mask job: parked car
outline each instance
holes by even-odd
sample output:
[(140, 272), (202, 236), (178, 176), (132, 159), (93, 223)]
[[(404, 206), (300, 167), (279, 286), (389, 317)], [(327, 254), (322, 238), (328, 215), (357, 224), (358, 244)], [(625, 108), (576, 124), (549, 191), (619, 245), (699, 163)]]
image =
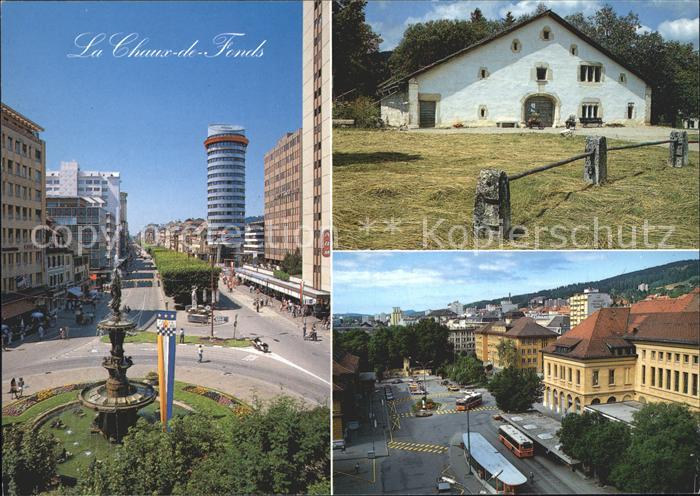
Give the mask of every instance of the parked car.
[(400, 379), (394, 379), (394, 380), (390, 382), (393, 384), (401, 384), (404, 382)]
[(431, 411), (427, 410), (420, 410), (414, 415), (417, 417), (428, 417), (433, 415), (433, 413)]
[(458, 392), (460, 391), (460, 387), (455, 385), (450, 385), (447, 387), (448, 391), (454, 392)]

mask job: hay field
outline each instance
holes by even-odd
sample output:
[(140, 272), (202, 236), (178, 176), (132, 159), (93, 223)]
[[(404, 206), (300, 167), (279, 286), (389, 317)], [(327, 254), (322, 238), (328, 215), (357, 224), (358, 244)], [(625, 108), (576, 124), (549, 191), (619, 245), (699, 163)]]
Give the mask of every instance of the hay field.
[[(699, 215), (698, 152), (690, 152), (690, 165), (684, 169), (667, 167), (668, 146), (656, 146), (610, 152), (608, 156), (608, 182), (601, 186), (586, 185), (583, 180), (583, 160), (511, 182), (512, 224), (520, 227), (522, 235), (514, 241), (475, 241), (472, 236), (472, 215), (477, 175), (481, 168), (500, 168), (511, 174), (582, 153), (585, 147), (584, 136), (565, 138), (555, 134), (465, 134), (416, 133), (387, 130), (335, 129), (333, 137), (333, 214), (336, 249), (490, 249), (697, 248)], [(608, 147), (627, 143), (608, 139)]]

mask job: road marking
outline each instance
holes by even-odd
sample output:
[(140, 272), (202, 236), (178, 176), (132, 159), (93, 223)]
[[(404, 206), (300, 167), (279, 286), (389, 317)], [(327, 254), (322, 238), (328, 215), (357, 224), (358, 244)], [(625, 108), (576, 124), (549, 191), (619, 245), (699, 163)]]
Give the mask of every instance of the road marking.
[[(465, 414), (467, 411), (458, 411), (454, 408), (450, 409), (435, 410), (431, 412), (435, 415), (454, 414)], [(499, 409), (494, 406), (483, 406), (470, 409), (471, 412), (478, 411), (496, 411)], [(399, 417), (404, 418), (408, 418), (415, 417), (415, 414), (412, 412), (399, 413)]]
[(244, 361), (252, 362), (258, 358), (256, 355), (248, 355), (241, 359)]
[(416, 452), (436, 454), (442, 454), (447, 452), (449, 448), (443, 445), (427, 444), (409, 442), (395, 441), (391, 441), (387, 443), (388, 448), (398, 450), (414, 451)]

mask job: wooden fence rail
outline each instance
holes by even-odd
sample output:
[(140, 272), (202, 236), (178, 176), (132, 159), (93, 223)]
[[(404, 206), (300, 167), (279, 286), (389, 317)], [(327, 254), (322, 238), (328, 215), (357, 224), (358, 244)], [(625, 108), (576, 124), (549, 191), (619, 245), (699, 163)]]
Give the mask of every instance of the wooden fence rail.
[(580, 160), (584, 159), (583, 178), (586, 183), (598, 186), (604, 183), (607, 177), (607, 152), (669, 143), (669, 154), (668, 165), (672, 167), (683, 167), (688, 165), (688, 136), (686, 131), (671, 131), (669, 140), (664, 140), (617, 146), (608, 148), (606, 138), (602, 136), (587, 136), (584, 153), (509, 176), (505, 171), (497, 169), (481, 169), (477, 182), (473, 218), (474, 235), (478, 237), (494, 234), (511, 238), (511, 216), (510, 183), (524, 177), (568, 164)]

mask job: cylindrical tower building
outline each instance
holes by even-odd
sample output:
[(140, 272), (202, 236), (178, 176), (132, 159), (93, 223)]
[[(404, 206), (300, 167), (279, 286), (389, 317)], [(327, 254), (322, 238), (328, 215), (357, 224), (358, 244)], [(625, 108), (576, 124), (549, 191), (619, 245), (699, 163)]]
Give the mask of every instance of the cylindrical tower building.
[(248, 142), (243, 127), (223, 124), (213, 124), (208, 127), (208, 136), (204, 143), (207, 153), (208, 174), (207, 179), (207, 200), (208, 242), (210, 246), (221, 245), (225, 252), (221, 255), (241, 254), (245, 224), (245, 154)]

